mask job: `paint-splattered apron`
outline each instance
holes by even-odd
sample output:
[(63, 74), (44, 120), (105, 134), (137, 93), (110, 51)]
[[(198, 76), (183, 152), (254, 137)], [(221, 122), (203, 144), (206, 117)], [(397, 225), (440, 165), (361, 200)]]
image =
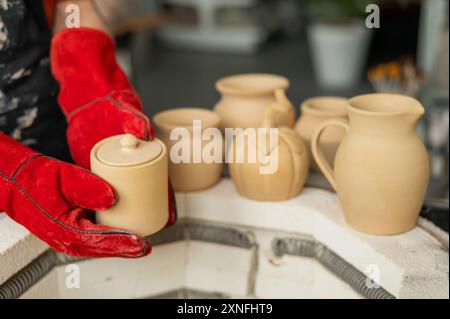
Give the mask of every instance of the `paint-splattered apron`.
[(49, 50), (51, 38), (51, 32), (48, 27), (42, 3), (38, 0), (0, 0), (0, 131), (5, 133), (38, 151), (63, 160), (70, 160), (65, 134), (66, 128), (66, 120), (57, 105), (56, 97), (59, 87), (50, 72)]

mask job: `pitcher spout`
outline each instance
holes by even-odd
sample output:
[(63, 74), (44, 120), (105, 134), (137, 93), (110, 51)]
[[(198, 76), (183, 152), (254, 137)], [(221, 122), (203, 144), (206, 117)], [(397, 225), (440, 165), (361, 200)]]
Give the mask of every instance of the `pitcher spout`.
[(410, 101), (411, 105), (410, 110), (405, 113), (406, 117), (409, 118), (411, 123), (414, 124), (425, 114), (425, 110), (422, 104), (417, 100), (413, 98), (408, 97), (404, 97), (411, 99)]
[(418, 107), (415, 113), (416, 114), (420, 116), (424, 115), (425, 114), (425, 110), (423, 106), (419, 103)]
[(408, 96), (396, 94), (375, 93), (357, 96), (349, 100), (349, 116), (354, 128), (369, 134), (393, 134), (396, 132), (410, 132), (415, 126), (420, 117), (426, 112), (420, 102), (413, 98)]
[(349, 100), (349, 107), (351, 111), (361, 114), (376, 116), (410, 115), (419, 119), (426, 111), (419, 101), (411, 97), (405, 95), (385, 93), (374, 93), (372, 94), (367, 94), (354, 97)]

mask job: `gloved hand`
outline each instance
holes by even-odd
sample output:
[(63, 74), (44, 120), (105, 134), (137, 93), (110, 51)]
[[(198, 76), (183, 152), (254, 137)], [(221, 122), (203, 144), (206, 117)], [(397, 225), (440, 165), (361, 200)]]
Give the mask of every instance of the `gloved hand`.
[(61, 86), (58, 98), (59, 104), (67, 118), (69, 125), (67, 136), (73, 159), (79, 165), (87, 169), (90, 167), (90, 151), (96, 143), (110, 136), (126, 133), (130, 133), (141, 139), (148, 140), (152, 139), (154, 134), (154, 127), (142, 112), (142, 103), (126, 76), (116, 62), (115, 55), (115, 46), (112, 39), (104, 32), (86, 28), (65, 29), (54, 36), (51, 47), (51, 65), (53, 74)]
[(105, 210), (112, 206), (116, 199), (113, 191), (107, 183), (91, 173), (81, 168), (47, 157), (35, 152), (0, 132), (0, 212), (5, 212), (14, 220), (24, 226), (35, 235), (57, 251), (75, 256), (92, 257), (107, 257), (111, 256), (130, 257), (139, 257), (149, 254), (151, 250), (150, 244), (136, 235), (120, 229), (115, 229), (102, 225), (95, 225), (88, 218), (89, 210)]
[[(154, 127), (148, 118), (142, 112), (142, 102), (124, 73), (117, 64), (115, 56), (115, 46), (112, 39), (105, 33), (94, 29), (84, 28), (63, 30), (53, 37), (51, 48), (51, 64), (53, 74), (60, 84), (59, 104), (66, 116), (69, 124), (67, 135), (68, 142), (74, 162), (86, 169), (90, 169), (90, 151), (96, 143), (110, 136), (126, 133), (130, 133), (141, 139), (150, 140), (154, 138)], [(169, 182), (169, 226), (176, 221), (176, 209), (173, 192)]]

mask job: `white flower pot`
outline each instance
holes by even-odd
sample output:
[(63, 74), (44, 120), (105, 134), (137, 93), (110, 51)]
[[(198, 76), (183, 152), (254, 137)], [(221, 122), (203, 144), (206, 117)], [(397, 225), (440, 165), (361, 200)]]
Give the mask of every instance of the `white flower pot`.
[(316, 23), (309, 26), (308, 30), (309, 46), (315, 73), (319, 84), (323, 87), (333, 89), (346, 89), (352, 87), (361, 79), (362, 71), (366, 61), (371, 35), (371, 30), (365, 27), (363, 23), (352, 23), (339, 25), (333, 24)]

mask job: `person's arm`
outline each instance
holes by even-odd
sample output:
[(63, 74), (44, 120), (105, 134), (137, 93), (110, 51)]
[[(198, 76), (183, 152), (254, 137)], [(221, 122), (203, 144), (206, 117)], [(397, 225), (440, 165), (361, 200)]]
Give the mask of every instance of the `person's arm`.
[[(127, 133), (132, 134), (143, 140), (152, 140), (154, 135), (154, 127), (149, 119), (143, 112), (143, 106), (140, 98), (125, 74), (117, 63), (115, 55), (116, 49), (113, 39), (110, 34), (106, 33), (107, 25), (98, 13), (94, 4), (91, 0), (81, 0), (70, 2), (59, 2), (56, 12), (55, 23), (55, 33), (52, 41), (50, 61), (53, 75), (60, 85), (60, 92), (58, 98), (58, 102), (68, 121), (67, 137), (72, 156), (76, 164), (86, 169), (90, 169), (90, 150), (100, 141), (111, 136)], [(80, 28), (66, 28), (65, 23), (67, 16), (66, 8), (67, 4), (77, 4), (80, 9)], [(169, 182), (169, 217), (168, 226), (176, 221), (176, 207), (173, 192)]]
[[(110, 208), (116, 201), (116, 195), (112, 187), (105, 181), (85, 169), (52, 158), (36, 152), (8, 136), (0, 132), (0, 213), (5, 212), (12, 219), (25, 227), (32, 233), (57, 251), (75, 256), (90, 257), (139, 257), (149, 254), (152, 248), (148, 241), (128, 231), (92, 223), (94, 215), (92, 211), (100, 211)], [(101, 32), (103, 37), (109, 37)]]
[[(0, 132), (0, 212), (5, 212), (13, 219), (57, 251), (75, 256), (90, 257), (141, 257), (150, 253), (152, 247), (148, 241), (128, 231), (92, 223), (92, 211), (98, 211), (110, 208), (116, 202), (116, 195), (110, 185), (87, 170), (80, 167), (59, 161), (36, 152)], [(59, 98), (60, 106), (68, 117), (69, 126), (68, 135), (69, 143), (76, 162), (81, 166), (88, 167), (90, 148), (102, 138), (127, 131), (131, 132), (143, 138), (152, 136), (150, 122), (139, 110), (141, 106), (140, 101), (123, 73), (115, 62), (115, 47), (111, 37), (101, 30), (105, 25), (98, 16), (86, 12), (95, 13), (87, 0), (82, 0), (79, 4), (88, 11), (81, 11), (82, 28), (59, 30), (54, 37), (51, 49), (51, 63), (61, 87)], [(65, 10), (60, 2), (56, 18), (58, 24), (65, 20)], [(174, 221), (174, 204), (172, 196), (169, 223)]]
[(55, 13), (55, 17), (53, 29), (54, 33), (61, 31), (67, 28), (66, 23), (67, 17), (72, 13), (65, 10), (69, 5), (74, 4), (79, 7), (80, 17), (80, 27), (92, 28), (110, 34), (110, 32), (106, 22), (102, 17), (100, 13), (93, 0), (77, 0), (73, 1), (61, 1), (56, 4)]

